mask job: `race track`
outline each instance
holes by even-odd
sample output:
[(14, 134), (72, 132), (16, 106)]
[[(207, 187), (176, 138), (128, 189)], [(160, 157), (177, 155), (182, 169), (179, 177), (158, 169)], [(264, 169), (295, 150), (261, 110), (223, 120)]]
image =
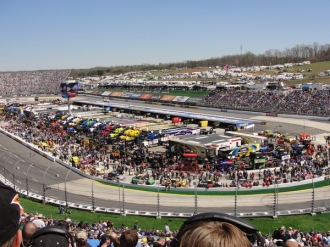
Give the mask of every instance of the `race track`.
[[(105, 185), (83, 177), (76, 173), (35, 153), (17, 142), (4, 135), (0, 134), (0, 158), (1, 162), (0, 173), (10, 181), (20, 188), (43, 196), (43, 183), (47, 189), (44, 196), (83, 205), (93, 205), (93, 200), (96, 207), (116, 209), (121, 208), (126, 210), (142, 212), (162, 212), (187, 213), (191, 214), (197, 210), (198, 213), (216, 211), (233, 214), (237, 204), (237, 213), (266, 212), (272, 215), (274, 208), (274, 193), (258, 195), (240, 195), (240, 191), (246, 188), (240, 188), (237, 193), (237, 199), (235, 203), (235, 196), (214, 196), (198, 195), (179, 195), (168, 192), (164, 193), (163, 188), (159, 188), (161, 193), (132, 190), (121, 187)], [(329, 123), (306, 120), (285, 119), (268, 117), (261, 117), (270, 123), (266, 126), (256, 125), (255, 132), (266, 129), (273, 129), (280, 125), (284, 132), (294, 135), (304, 131), (320, 137), (330, 127)], [(279, 193), (278, 198), (277, 211), (287, 211), (312, 207), (312, 187), (303, 191)], [(313, 208), (330, 206), (330, 198), (329, 187), (315, 189)], [(257, 117), (247, 114), (237, 115), (221, 112), (221, 115), (260, 120), (261, 116)], [(188, 109), (188, 111), (201, 112), (215, 114), (215, 112), (198, 109)], [(132, 105), (137, 104), (145, 107), (145, 103), (128, 102)], [(155, 106), (165, 108), (173, 109), (173, 107)], [(15, 174), (15, 181), (9, 173)], [(251, 129), (246, 131), (251, 133)], [(67, 191), (65, 195), (65, 186)]]

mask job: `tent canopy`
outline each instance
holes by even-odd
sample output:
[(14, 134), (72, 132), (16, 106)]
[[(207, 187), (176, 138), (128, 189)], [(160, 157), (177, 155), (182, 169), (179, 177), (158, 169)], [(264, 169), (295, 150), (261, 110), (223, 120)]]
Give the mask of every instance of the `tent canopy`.
[(309, 137), (311, 135), (307, 133), (302, 133), (298, 135), (300, 136), (298, 137), (303, 137), (301, 138), (305, 137)]

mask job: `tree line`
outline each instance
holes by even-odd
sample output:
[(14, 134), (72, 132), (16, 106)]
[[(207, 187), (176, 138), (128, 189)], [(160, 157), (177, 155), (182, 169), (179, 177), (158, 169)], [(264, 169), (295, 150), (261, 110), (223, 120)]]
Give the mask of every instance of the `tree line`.
[(94, 76), (117, 75), (130, 72), (158, 70), (159, 71), (164, 70), (187, 69), (211, 67), (221, 66), (222, 67), (227, 64), (238, 67), (242, 66), (246, 67), (262, 65), (272, 65), (288, 63), (298, 63), (307, 60), (313, 63), (317, 62), (328, 61), (330, 60), (330, 44), (321, 45), (315, 41), (312, 45), (297, 45), (291, 48), (285, 48), (284, 50), (272, 49), (268, 50), (262, 54), (255, 54), (249, 51), (242, 54), (230, 55), (195, 61), (190, 60), (174, 63), (160, 63), (157, 65), (148, 64), (106, 67), (100, 67), (88, 69), (71, 69), (71, 76), (76, 78), (79, 77)]

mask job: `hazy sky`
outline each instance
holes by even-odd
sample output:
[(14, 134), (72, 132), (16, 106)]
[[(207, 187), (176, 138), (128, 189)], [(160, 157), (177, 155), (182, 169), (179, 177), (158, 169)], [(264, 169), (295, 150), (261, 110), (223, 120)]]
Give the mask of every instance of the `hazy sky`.
[(298, 44), (329, 43), (330, 0), (307, 1), (301, 0), (278, 0), (274, 1), (254, 0), (206, 0), (202, 1), (192, 0), (31, 0), (0, 0), (0, 71), (13, 71), (47, 69), (70, 69), (89, 68), (100, 66), (134, 65), (147, 63), (152, 64), (198, 60), (227, 55), (240, 54), (240, 44), (244, 53), (248, 51), (258, 54), (270, 49), (280, 49), (291, 48)]

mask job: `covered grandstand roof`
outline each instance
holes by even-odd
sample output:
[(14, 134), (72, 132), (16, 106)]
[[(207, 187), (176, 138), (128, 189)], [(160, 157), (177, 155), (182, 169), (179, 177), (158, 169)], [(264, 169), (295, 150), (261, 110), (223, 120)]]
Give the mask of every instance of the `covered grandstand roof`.
[(246, 119), (238, 118), (208, 114), (197, 113), (197, 112), (182, 111), (166, 109), (161, 108), (151, 107), (134, 106), (126, 104), (120, 104), (105, 102), (82, 101), (74, 101), (74, 103), (90, 105), (98, 106), (103, 107), (113, 107), (140, 111), (153, 113), (158, 114), (169, 115), (186, 118), (203, 120), (214, 121), (222, 123), (232, 124), (238, 126), (249, 126), (253, 125), (253, 121)]

